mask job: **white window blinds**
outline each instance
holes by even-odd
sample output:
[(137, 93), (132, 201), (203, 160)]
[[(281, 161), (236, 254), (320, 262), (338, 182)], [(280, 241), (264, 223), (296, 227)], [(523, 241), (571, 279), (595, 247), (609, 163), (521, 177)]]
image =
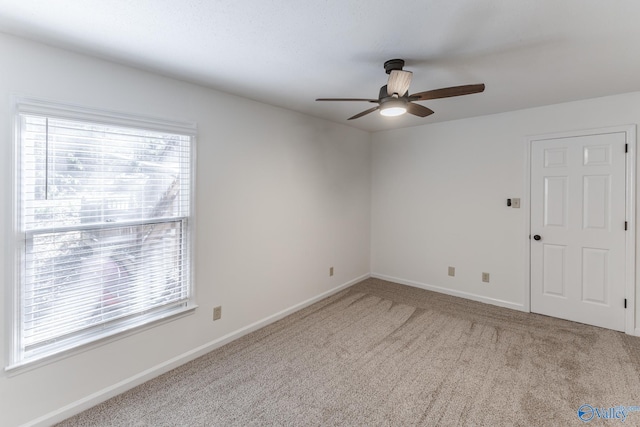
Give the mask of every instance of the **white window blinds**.
[(18, 362), (51, 354), (164, 317), (187, 306), (191, 295), (189, 247), (192, 136), (57, 117), (50, 115), (21, 113), (19, 117), (20, 160), (18, 168), (20, 227), (22, 237), (20, 285), (17, 291), (19, 307), (16, 358)]

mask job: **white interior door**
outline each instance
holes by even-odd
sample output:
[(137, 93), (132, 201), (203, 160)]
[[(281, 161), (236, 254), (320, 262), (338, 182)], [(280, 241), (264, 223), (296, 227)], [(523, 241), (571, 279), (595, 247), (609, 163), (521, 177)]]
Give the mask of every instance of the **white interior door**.
[(531, 141), (531, 311), (537, 313), (621, 331), (625, 331), (625, 219), (625, 185), (626, 171), (625, 152), (626, 132), (607, 133)]

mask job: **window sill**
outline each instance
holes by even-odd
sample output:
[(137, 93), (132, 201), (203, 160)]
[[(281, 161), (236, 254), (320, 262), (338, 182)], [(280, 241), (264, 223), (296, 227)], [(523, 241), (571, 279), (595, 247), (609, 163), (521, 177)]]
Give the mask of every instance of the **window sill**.
[(193, 304), (173, 312), (165, 314), (166, 316), (156, 319), (142, 325), (133, 326), (129, 329), (112, 334), (78, 346), (76, 347), (40, 357), (18, 362), (5, 367), (4, 370), (8, 377), (15, 376), (41, 367), (87, 351), (124, 338), (137, 334), (144, 331), (193, 314), (198, 306)]

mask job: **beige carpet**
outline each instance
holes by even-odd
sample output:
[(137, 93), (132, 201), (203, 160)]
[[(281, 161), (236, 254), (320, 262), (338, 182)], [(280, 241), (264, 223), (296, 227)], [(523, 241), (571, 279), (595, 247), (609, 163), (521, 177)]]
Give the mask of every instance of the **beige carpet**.
[[(585, 425), (578, 417), (578, 408), (587, 403), (593, 407), (591, 425), (619, 425), (620, 420), (598, 418), (598, 412), (613, 406), (640, 406), (640, 339), (608, 330), (532, 314), (523, 313), (369, 278), (343, 291), (61, 423), (62, 426), (222, 426), (275, 425), (302, 426), (332, 425), (429, 426), (558, 426)], [(627, 412), (624, 425), (640, 425), (640, 412)], [(588, 407), (583, 407), (584, 419), (590, 416)]]

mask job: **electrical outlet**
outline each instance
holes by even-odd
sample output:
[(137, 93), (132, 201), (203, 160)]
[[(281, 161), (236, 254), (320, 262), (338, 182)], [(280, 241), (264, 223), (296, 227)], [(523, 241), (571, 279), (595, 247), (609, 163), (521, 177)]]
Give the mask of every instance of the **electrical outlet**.
[(330, 267), (329, 272), (329, 276), (333, 276), (334, 274), (334, 267)]
[(214, 307), (213, 312), (213, 321), (221, 319), (221, 306), (217, 306), (219, 307)]
[(448, 269), (448, 276), (454, 277), (455, 275), (455, 267), (453, 267), (449, 266)]
[(482, 282), (490, 283), (490, 274), (485, 272), (483, 272), (482, 275)]

